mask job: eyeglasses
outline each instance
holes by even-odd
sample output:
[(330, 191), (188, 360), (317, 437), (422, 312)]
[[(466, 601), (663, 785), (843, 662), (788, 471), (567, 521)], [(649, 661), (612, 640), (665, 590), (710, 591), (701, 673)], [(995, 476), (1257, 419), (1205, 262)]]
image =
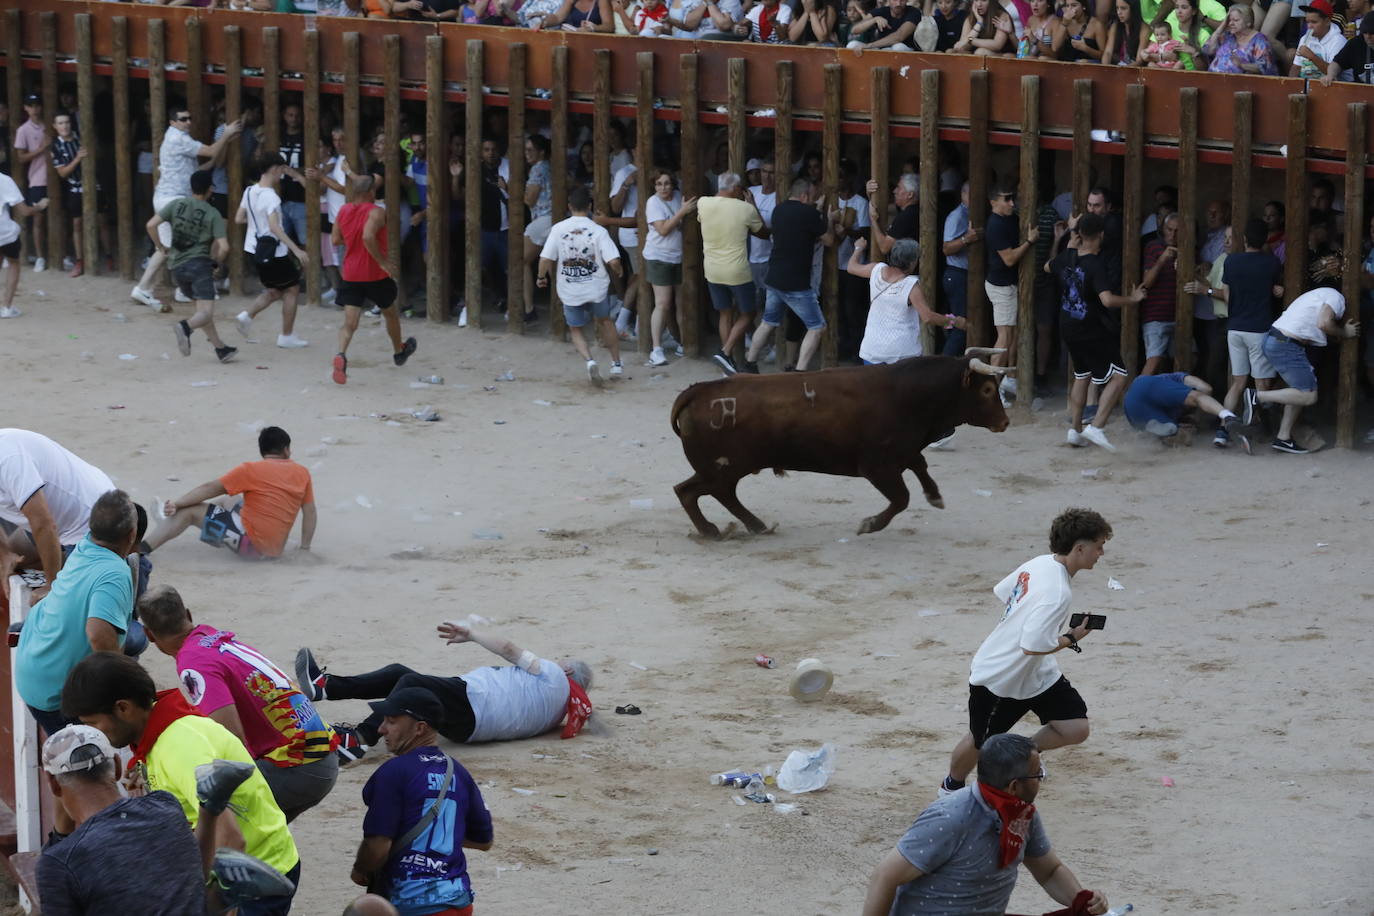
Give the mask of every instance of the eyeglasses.
[(1039, 779), (1043, 780), (1047, 775), (1047, 771), (1042, 767), (1037, 774), (1027, 774), (1017, 778), (1024, 779)]

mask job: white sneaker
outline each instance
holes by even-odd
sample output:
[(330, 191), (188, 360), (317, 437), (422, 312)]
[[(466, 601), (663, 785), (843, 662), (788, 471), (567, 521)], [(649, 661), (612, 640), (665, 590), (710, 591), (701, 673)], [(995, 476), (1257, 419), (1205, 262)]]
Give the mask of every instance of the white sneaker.
[(195, 301), (190, 297), (188, 296), (178, 287), (175, 291), (174, 297), (175, 301), (182, 303), (189, 303)]
[(1087, 443), (1084, 439), (1083, 435), (1070, 427), (1067, 432), (1066, 439), (1067, 444), (1073, 447), (1084, 447)]
[(594, 386), (600, 387), (602, 384), (602, 379), (599, 372), (599, 367), (596, 360), (592, 359), (587, 361), (586, 368), (589, 379)]
[(468, 311), (465, 305), (460, 311), (458, 322), (458, 327), (467, 327), (468, 323)]
[(230, 277), (227, 275), (216, 283), (219, 290), (227, 292), (230, 288)]
[(129, 297), (153, 310), (161, 311), (162, 303), (152, 293), (144, 290), (140, 287), (136, 285), (132, 290)]
[(309, 342), (298, 337), (294, 333), (290, 335), (279, 335), (277, 339), (277, 346), (280, 348), (303, 348), (308, 346)]
[(618, 377), (623, 376), (623, 366), (621, 361), (613, 361), (609, 374), (612, 377)]
[(246, 310), (240, 312), (236, 317), (235, 321), (242, 335), (245, 339), (249, 339), (252, 319)]
[(1371, 428), (1364, 438), (1364, 443), (1369, 444), (1374, 444), (1374, 428)]
[(73, 269), (75, 265), (75, 260), (70, 256), (64, 257), (62, 266), (64, 271), (69, 271)]
[(763, 361), (769, 364), (776, 364), (777, 354), (776, 347), (770, 344)]
[(38, 273), (44, 272), (46, 269), (46, 260), (41, 257), (35, 259), (33, 268), (33, 272)]
[(1116, 452), (1116, 447), (1112, 445), (1101, 428), (1091, 425), (1084, 428), (1082, 435), (1083, 439), (1104, 449), (1110, 452)]
[(334, 305), (337, 294), (337, 290), (332, 288), (323, 293), (320, 298), (322, 304)]
[(675, 356), (680, 358), (685, 356), (685, 351), (682, 345), (678, 344), (674, 350)]
[(380, 317), (382, 313), (380, 307), (374, 305), (374, 306), (365, 313), (371, 317)]
[(0, 307), (0, 319), (18, 318), (22, 313), (17, 307)]
[(663, 366), (667, 364), (668, 360), (663, 352), (663, 348), (659, 347), (652, 350), (646, 365), (652, 367)]

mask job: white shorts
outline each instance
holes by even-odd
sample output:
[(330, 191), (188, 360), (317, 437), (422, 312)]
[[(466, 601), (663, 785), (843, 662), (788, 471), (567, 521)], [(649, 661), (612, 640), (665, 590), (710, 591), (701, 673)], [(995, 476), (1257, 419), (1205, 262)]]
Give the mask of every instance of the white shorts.
[(985, 281), (985, 291), (992, 305), (995, 326), (1001, 327), (1016, 326), (1018, 313), (1018, 286), (997, 286)]
[[(173, 238), (172, 229), (170, 222), (164, 221), (158, 226), (158, 235), (163, 247), (171, 248)], [(158, 213), (166, 206), (180, 198), (155, 196), (153, 200), (153, 207), (154, 213)]]
[(536, 246), (541, 248), (547, 240), (552, 228), (552, 221), (551, 216), (542, 216), (531, 221), (527, 226), (524, 233), (525, 237), (529, 238)]
[(1264, 332), (1245, 332), (1232, 330), (1227, 332), (1227, 344), (1229, 353), (1231, 376), (1249, 376), (1256, 379), (1273, 379), (1277, 372), (1263, 352)]

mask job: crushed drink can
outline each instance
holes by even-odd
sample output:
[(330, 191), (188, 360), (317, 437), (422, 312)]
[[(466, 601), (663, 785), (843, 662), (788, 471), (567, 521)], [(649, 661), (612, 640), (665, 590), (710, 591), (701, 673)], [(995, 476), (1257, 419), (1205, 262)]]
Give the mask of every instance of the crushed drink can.
[(775, 663), (771, 656), (764, 654), (759, 654), (755, 656), (754, 660), (757, 665), (763, 668), (775, 668)]

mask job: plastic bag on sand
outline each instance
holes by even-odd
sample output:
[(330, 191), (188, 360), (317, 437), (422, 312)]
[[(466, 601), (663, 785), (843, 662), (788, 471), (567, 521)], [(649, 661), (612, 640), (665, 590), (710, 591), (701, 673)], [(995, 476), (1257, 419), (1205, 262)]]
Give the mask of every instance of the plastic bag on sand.
[(828, 743), (813, 751), (795, 750), (790, 753), (782, 765), (777, 776), (777, 785), (785, 791), (795, 794), (813, 791), (823, 788), (834, 771), (835, 765), (835, 747)]

